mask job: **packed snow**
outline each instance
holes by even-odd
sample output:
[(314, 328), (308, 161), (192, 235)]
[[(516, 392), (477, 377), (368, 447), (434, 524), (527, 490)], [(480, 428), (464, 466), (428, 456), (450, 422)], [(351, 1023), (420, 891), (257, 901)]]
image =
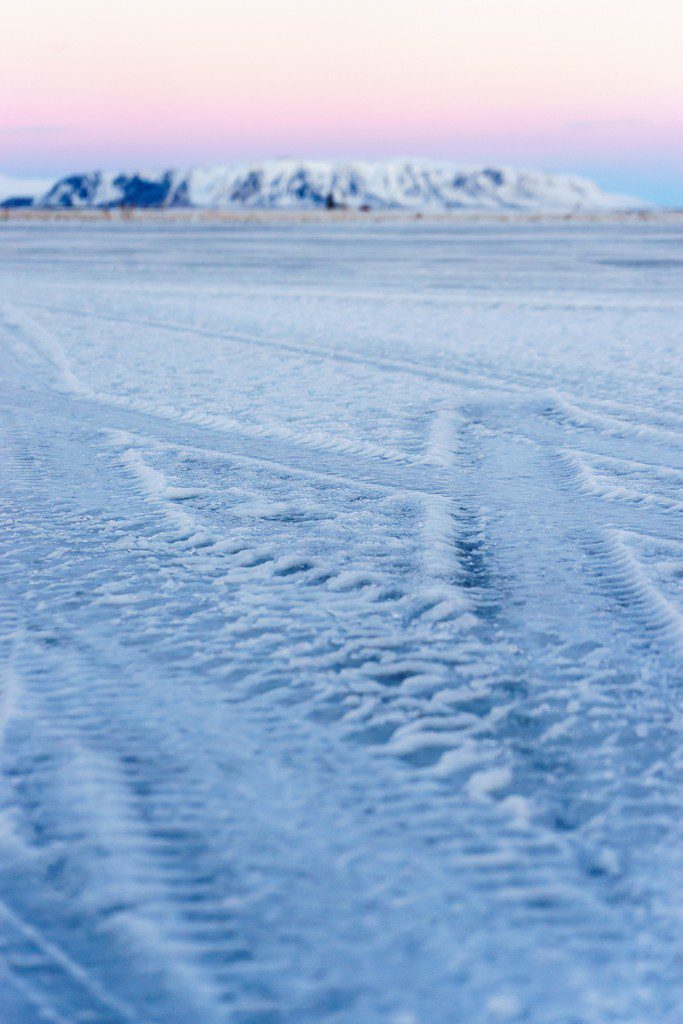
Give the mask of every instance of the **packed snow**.
[(606, 193), (591, 181), (578, 176), (520, 170), (508, 167), (464, 167), (458, 164), (419, 160), (397, 160), (341, 162), (283, 159), (205, 168), (129, 171), (96, 171), (64, 177), (36, 197), (36, 205), (45, 208), (103, 208), (124, 205), (147, 208), (268, 209), (308, 209), (333, 205), (351, 208), (404, 209), (431, 211), (458, 210), (587, 211), (644, 208), (647, 204), (633, 197)]
[(353, 224), (9, 223), (0, 226), (2, 525), (0, 538), (0, 1020), (5, 1024), (597, 1024), (673, 1024), (680, 1019), (681, 681), (683, 589), (682, 231), (676, 224), (562, 225)]

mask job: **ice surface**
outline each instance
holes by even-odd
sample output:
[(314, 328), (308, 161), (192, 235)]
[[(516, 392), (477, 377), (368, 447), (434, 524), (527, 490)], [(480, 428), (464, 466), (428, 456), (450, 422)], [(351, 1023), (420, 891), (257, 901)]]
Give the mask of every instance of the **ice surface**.
[(9, 223), (0, 232), (2, 519), (0, 538), (0, 1021), (7, 1024), (490, 1024), (672, 1024), (680, 1019), (681, 659), (683, 654), (682, 231), (670, 224), (558, 226), (46, 224)]

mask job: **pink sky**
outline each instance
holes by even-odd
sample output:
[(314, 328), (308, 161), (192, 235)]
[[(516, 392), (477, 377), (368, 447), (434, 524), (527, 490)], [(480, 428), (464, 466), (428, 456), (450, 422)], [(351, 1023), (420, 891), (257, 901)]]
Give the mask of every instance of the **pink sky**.
[(603, 183), (674, 194), (683, 174), (683, 74), (679, 52), (683, 33), (683, 5), (677, 0), (574, 0), (570, 2), (547, 0), (263, 0), (255, 4), (222, 0), (119, 0), (114, 4), (75, 0), (23, 0), (4, 12), (0, 60), (0, 172), (56, 172), (104, 165), (117, 167), (228, 161), (238, 157), (276, 155), (335, 156), (427, 155), (474, 162), (493, 161), (601, 173)]

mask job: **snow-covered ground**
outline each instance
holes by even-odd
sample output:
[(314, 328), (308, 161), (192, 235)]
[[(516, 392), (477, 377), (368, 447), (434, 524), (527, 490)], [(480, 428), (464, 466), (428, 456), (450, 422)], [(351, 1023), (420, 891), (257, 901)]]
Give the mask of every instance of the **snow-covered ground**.
[(683, 654), (683, 418), (680, 383), (683, 313), (682, 228), (667, 226), (33, 224), (7, 223), (0, 232), (2, 527), (0, 535), (0, 1021), (4, 1024), (596, 1024), (674, 1024), (680, 1004), (681, 661)]

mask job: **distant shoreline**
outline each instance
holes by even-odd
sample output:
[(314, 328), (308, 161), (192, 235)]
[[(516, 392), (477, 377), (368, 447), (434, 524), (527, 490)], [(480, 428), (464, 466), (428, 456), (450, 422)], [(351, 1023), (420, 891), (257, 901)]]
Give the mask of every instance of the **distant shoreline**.
[(584, 211), (570, 212), (461, 210), (421, 212), (403, 209), (362, 211), (353, 209), (319, 210), (283, 210), (261, 209), (242, 210), (137, 208), (89, 209), (45, 209), (20, 207), (0, 209), (0, 224), (15, 222), (83, 222), (103, 224), (121, 224), (157, 222), (164, 223), (213, 224), (275, 223), (290, 224), (341, 224), (352, 223), (375, 224), (397, 223), (452, 224), (522, 224), (545, 223), (552, 224), (631, 223), (678, 223), (683, 221), (683, 209), (657, 209), (613, 211)]

